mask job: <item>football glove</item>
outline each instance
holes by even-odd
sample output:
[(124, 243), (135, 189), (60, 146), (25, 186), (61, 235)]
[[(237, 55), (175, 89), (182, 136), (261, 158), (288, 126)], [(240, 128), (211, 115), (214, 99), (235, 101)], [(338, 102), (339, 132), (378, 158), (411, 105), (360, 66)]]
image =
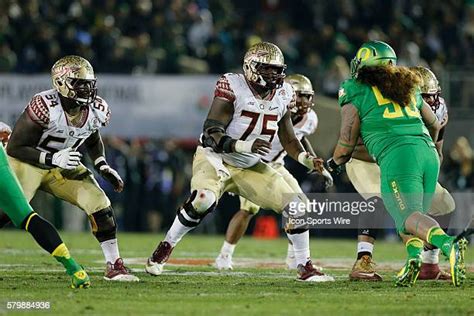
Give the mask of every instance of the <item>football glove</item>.
[(99, 174), (111, 184), (116, 192), (120, 192), (123, 190), (124, 184), (124, 183), (118, 172), (116, 170), (109, 166), (105, 160), (106, 159), (102, 157), (96, 160), (96, 162), (95, 167)]
[(310, 153), (301, 152), (298, 157), (298, 161), (305, 166), (311, 171), (315, 171), (321, 174), (325, 179), (325, 184), (326, 188), (328, 188), (332, 186), (334, 181), (332, 176), (328, 170), (324, 167), (324, 161), (320, 158), (315, 157), (309, 154)]
[[(44, 164), (51, 166), (58, 167), (69, 170), (73, 170), (80, 165), (82, 155), (79, 151), (73, 150), (70, 146), (57, 152), (53, 154), (47, 153), (49, 154), (41, 153), (40, 156), (40, 163), (44, 159)], [(44, 154), (44, 158), (43, 157)]]
[(338, 165), (334, 160), (335, 159), (331, 158), (324, 163), (324, 167), (333, 175), (338, 175), (342, 173), (342, 165)]

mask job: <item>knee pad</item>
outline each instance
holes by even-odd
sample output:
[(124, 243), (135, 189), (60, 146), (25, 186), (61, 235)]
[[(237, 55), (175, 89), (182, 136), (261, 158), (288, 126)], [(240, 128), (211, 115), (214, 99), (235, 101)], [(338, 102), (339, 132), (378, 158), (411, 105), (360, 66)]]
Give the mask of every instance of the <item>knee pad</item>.
[(208, 190), (198, 190), (194, 191), (191, 197), (193, 198), (190, 202), (196, 212), (200, 214), (211, 212), (208, 210), (211, 209), (216, 203), (216, 197), (214, 193), (212, 191)]
[(178, 211), (178, 218), (182, 224), (189, 227), (193, 227), (197, 226), (202, 219), (216, 207), (216, 198), (215, 194), (211, 191), (207, 190), (196, 190), (192, 192), (190, 197)]
[(101, 242), (116, 238), (116, 234), (117, 228), (114, 212), (111, 206), (106, 208), (92, 214), (89, 217), (91, 223), (92, 231), (95, 236), (99, 242)]

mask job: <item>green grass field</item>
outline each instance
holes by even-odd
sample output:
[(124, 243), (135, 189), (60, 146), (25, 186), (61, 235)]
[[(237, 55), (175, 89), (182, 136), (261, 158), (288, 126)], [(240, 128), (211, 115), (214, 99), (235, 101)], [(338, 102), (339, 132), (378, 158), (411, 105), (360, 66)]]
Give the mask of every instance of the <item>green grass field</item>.
[(295, 281), (295, 272), (285, 270), (283, 264), (286, 253), (286, 240), (257, 240), (245, 237), (237, 248), (234, 259), (236, 266), (233, 272), (219, 273), (210, 265), (221, 247), (222, 236), (187, 235), (172, 255), (174, 264), (168, 265), (164, 274), (158, 277), (147, 276), (143, 271), (143, 264), (163, 235), (121, 233), (119, 238), (121, 253), (127, 263), (142, 280), (138, 283), (110, 283), (102, 279), (104, 264), (100, 248), (92, 235), (84, 233), (61, 233), (75, 258), (91, 272), (92, 288), (84, 290), (75, 290), (68, 288), (69, 280), (58, 263), (36, 245), (29, 235), (19, 231), (0, 232), (0, 314), (22, 312), (7, 310), (7, 301), (48, 301), (52, 307), (47, 311), (31, 310), (23, 313), (84, 314), (214, 315), (318, 315), (395, 314), (399, 315), (418, 314), (474, 315), (474, 247), (469, 247), (467, 257), (469, 271), (467, 283), (461, 288), (455, 288), (448, 282), (419, 281), (414, 288), (394, 288), (393, 277), (403, 261), (404, 250), (401, 244), (378, 242), (375, 257), (385, 281), (377, 283), (349, 282), (347, 276), (353, 262), (355, 250), (355, 240), (312, 240), (311, 249), (315, 263), (322, 266), (326, 272), (336, 277), (336, 283), (310, 284)]

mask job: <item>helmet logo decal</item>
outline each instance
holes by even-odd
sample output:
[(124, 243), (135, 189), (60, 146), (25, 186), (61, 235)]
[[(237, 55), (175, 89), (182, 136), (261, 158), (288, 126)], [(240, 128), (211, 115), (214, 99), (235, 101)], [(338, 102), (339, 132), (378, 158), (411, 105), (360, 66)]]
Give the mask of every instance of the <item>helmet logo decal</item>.
[(373, 55), (370, 49), (366, 47), (362, 47), (362, 49), (361, 47), (357, 53), (357, 59), (361, 59), (359, 60), (364, 61), (366, 60)]

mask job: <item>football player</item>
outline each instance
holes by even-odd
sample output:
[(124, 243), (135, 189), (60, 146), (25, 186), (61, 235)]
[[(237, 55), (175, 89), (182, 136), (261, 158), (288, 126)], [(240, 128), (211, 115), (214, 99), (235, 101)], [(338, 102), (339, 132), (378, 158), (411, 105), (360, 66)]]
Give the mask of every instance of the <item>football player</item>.
[[(244, 74), (226, 73), (218, 80), (211, 108), (204, 124), (201, 143), (197, 148), (193, 162), (193, 176), (191, 182), (191, 196), (178, 211), (177, 215), (164, 240), (159, 244), (146, 264), (146, 271), (153, 275), (160, 275), (174, 247), (184, 235), (198, 225), (207, 214), (213, 210), (224, 192), (233, 192), (264, 208), (271, 209), (281, 212), (293, 201), (297, 203), (305, 200), (304, 195), (294, 190), (277, 171), (262, 161), (261, 157), (266, 155), (272, 150), (271, 143), (277, 134), (284, 150), (292, 157), (311, 170), (323, 173), (322, 160), (306, 152), (293, 131), (290, 108), (295, 105), (295, 94), (290, 84), (284, 81), (286, 67), (282, 51), (275, 45), (266, 41), (251, 46), (244, 56), (243, 68)], [(314, 268), (311, 262), (309, 248), (309, 231), (303, 228), (287, 229), (288, 237), (292, 243), (298, 268), (298, 281), (334, 281), (332, 277), (327, 276)]]
[[(286, 76), (285, 81), (291, 84), (296, 94), (296, 105), (291, 111), (291, 118), (294, 128), (295, 134), (305, 148), (311, 155), (316, 156), (310, 143), (305, 137), (314, 133), (317, 127), (318, 119), (316, 113), (312, 110), (314, 93), (311, 82), (306, 76), (299, 74)], [(240, 209), (232, 218), (227, 229), (225, 240), (221, 249), (220, 253), (216, 259), (216, 267), (220, 270), (232, 270), (232, 257), (236, 245), (245, 232), (252, 217), (259, 212), (260, 206), (257, 205), (244, 198), (240, 197)], [(271, 145), (271, 152), (261, 159), (282, 175), (286, 182), (292, 187), (293, 191), (303, 193), (297, 181), (284, 166), (284, 159), (286, 155), (278, 136), (275, 136)], [(296, 269), (294, 253), (292, 244), (289, 242), (286, 262), (289, 269)], [(332, 177), (328, 173), (327, 185), (332, 185)]]
[[(368, 199), (376, 196), (380, 197), (380, 168), (370, 159), (365, 158), (358, 153), (365, 153), (367, 150), (361, 145), (357, 146), (357, 151), (353, 155), (351, 161), (346, 164), (347, 175), (358, 192)], [(444, 100), (440, 95), (441, 90), (436, 76), (427, 68), (419, 66), (411, 68), (414, 71), (419, 74), (422, 80), (420, 87), (422, 98), (432, 109), (441, 125), (441, 129), (435, 144), (441, 160), (442, 160), (443, 137), (446, 125), (448, 121), (448, 113), (446, 104)], [(359, 232), (357, 250), (357, 259), (348, 278), (355, 280), (382, 281), (381, 277), (375, 270), (374, 264), (372, 260), (372, 256), (377, 229), (360, 228)], [(439, 182), (437, 183), (432, 205), (428, 214), (434, 218), (445, 231), (448, 227), (451, 215), (455, 208), (455, 203), (453, 197)], [(439, 268), (439, 249), (425, 249), (422, 254), (422, 262), (421, 269), (418, 280), (451, 280), (450, 274), (444, 271)]]
[(407, 251), (407, 261), (397, 276), (396, 286), (413, 286), (420, 272), (424, 242), (438, 248), (449, 259), (453, 284), (458, 287), (464, 282), (466, 271), (464, 257), (467, 242), (464, 238), (456, 242), (456, 237), (447, 235), (435, 220), (426, 215), (430, 208), (437, 181), (439, 169), (439, 160), (435, 145), (441, 125), (428, 104), (424, 102), (418, 87), (421, 81), (418, 75), (407, 68), (396, 66), (397, 58), (395, 53), (389, 45), (380, 41), (370, 41), (361, 46), (351, 64), (351, 78), (343, 82), (339, 94), (339, 102), (341, 106), (342, 121), (340, 135), (333, 156), (326, 164), (332, 173), (339, 170), (341, 165), (347, 162), (351, 157), (360, 135), (368, 151), (380, 167), (381, 194), (387, 210), (395, 221), (398, 232), (405, 242)]
[(61, 239), (57, 231), (52, 225), (33, 210), (26, 199), (15, 175), (9, 164), (4, 148), (11, 133), (10, 127), (4, 123), (0, 122), (0, 207), (8, 217), (0, 215), (0, 227), (12, 220), (15, 226), (29, 232), (39, 245), (48, 252), (59, 262), (65, 267), (67, 273), (71, 278), (71, 288), (86, 288), (90, 286), (90, 280), (87, 274), (84, 270), (71, 256), (68, 249)]
[(110, 201), (99, 186), (90, 170), (80, 163), (81, 155), (77, 150), (83, 143), (99, 174), (112, 184), (116, 192), (122, 191), (124, 183), (118, 173), (106, 163), (104, 148), (99, 129), (108, 124), (110, 113), (109, 107), (105, 100), (97, 95), (96, 78), (92, 67), (87, 60), (79, 56), (67, 56), (58, 60), (53, 66), (51, 72), (54, 89), (43, 91), (33, 97), (15, 125), (7, 150), (11, 166), (19, 180), (28, 201), (33, 198), (37, 190), (42, 190), (77, 206), (86, 212), (89, 218), (93, 233), (99, 242), (105, 257), (106, 265), (105, 279), (112, 281), (138, 281), (138, 278), (128, 272), (119, 253), (116, 234), (117, 229), (115, 217)]

